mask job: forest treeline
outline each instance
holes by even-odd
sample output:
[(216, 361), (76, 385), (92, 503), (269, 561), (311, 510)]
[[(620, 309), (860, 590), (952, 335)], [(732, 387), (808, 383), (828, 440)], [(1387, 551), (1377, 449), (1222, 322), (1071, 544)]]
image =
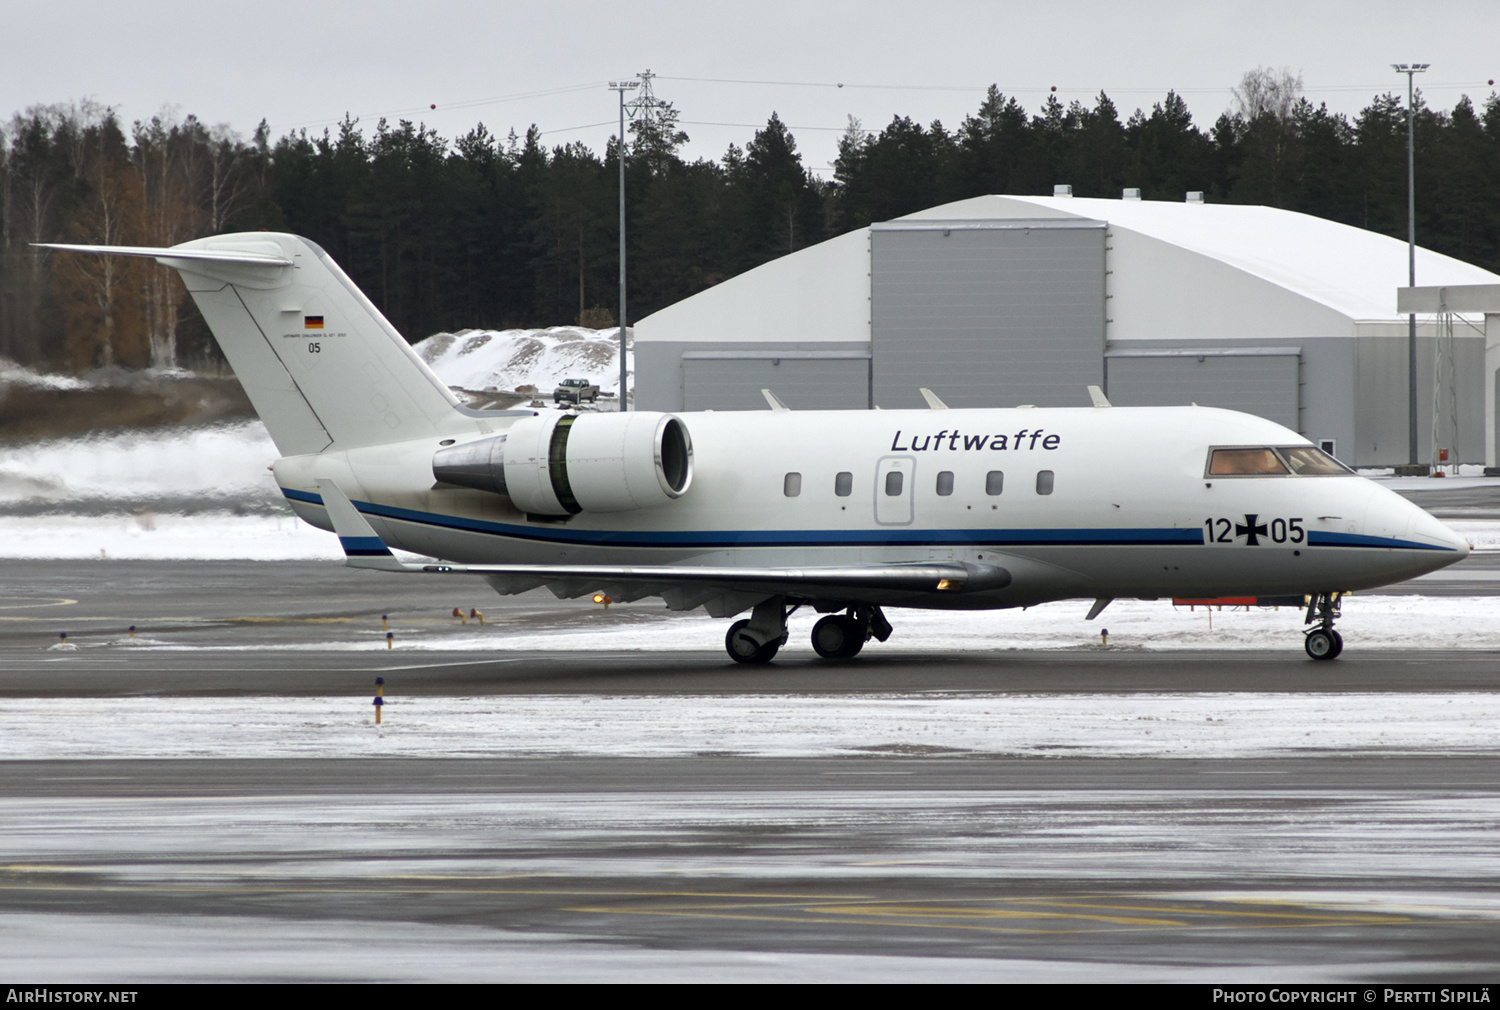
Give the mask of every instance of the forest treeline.
[[(409, 339), (456, 328), (613, 324), (618, 303), (618, 141), (601, 154), (577, 143), (547, 148), (538, 129), (499, 138), (482, 125), (451, 141), (420, 124), (347, 121), (318, 135), (300, 131), (273, 140), (264, 122), (249, 139), (192, 118), (122, 124), (107, 106), (31, 108), (0, 129), (0, 357), (61, 368), (197, 364), (214, 359), (211, 341), (174, 274), (148, 261), (58, 254), (30, 247), (36, 241), (164, 246), (219, 232), (264, 229), (296, 232), (322, 244)], [(1036, 114), (994, 89), (955, 129), (898, 116), (876, 133), (850, 119), (829, 181), (805, 168), (791, 133), (775, 114), (742, 148), (733, 144), (719, 161), (682, 159), (686, 135), (671, 103), (653, 102), (630, 124), (626, 155), (631, 320), (768, 260), (860, 226), (954, 200), (991, 193), (1048, 195), (1057, 183), (1070, 183), (1076, 196), (1118, 197), (1124, 187), (1140, 187), (1144, 199), (1177, 200), (1198, 189), (1212, 202), (1271, 205), (1403, 238), (1406, 233), (1406, 103), (1390, 94), (1377, 97), (1352, 120), (1301, 98), (1299, 79), (1262, 70), (1245, 75), (1232, 108), (1201, 129), (1176, 93), (1126, 119), (1102, 92), (1092, 106), (1049, 98)], [(1500, 273), (1500, 98), (1493, 92), (1479, 109), (1466, 96), (1449, 112), (1415, 103), (1417, 231), (1420, 244)]]

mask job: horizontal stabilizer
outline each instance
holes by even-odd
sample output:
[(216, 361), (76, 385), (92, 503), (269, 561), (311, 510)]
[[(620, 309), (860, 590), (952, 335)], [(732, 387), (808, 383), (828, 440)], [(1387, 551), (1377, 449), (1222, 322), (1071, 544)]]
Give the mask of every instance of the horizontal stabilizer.
[(36, 247), (58, 250), (93, 254), (148, 258), (164, 260), (195, 261), (283, 267), (293, 265), (293, 261), (283, 255), (243, 251), (203, 249), (185, 249), (181, 247), (153, 247), (34, 243)]

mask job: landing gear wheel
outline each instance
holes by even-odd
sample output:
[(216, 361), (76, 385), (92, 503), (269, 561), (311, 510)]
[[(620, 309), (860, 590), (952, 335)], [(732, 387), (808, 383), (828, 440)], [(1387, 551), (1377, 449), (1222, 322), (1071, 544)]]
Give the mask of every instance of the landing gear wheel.
[(811, 638), (814, 651), (823, 659), (851, 659), (860, 652), (864, 645), (867, 632), (862, 624), (850, 617), (839, 615), (830, 615), (819, 620), (814, 626)]
[(747, 635), (740, 634), (750, 624), (750, 620), (741, 620), (732, 625), (726, 635), (725, 641), (726, 651), (735, 662), (746, 664), (759, 664), (769, 662), (777, 653), (781, 644), (779, 640), (774, 640), (761, 646)]
[(1304, 646), (1309, 657), (1315, 660), (1333, 660), (1341, 654), (1343, 647), (1342, 637), (1334, 628), (1334, 622), (1340, 615), (1340, 599), (1345, 594), (1338, 592), (1322, 592), (1310, 596), (1305, 621), (1308, 625), (1318, 621), (1318, 626), (1305, 632)]
[(1318, 628), (1308, 633), (1305, 638), (1305, 649), (1310, 658), (1317, 660), (1332, 660), (1340, 654), (1343, 645), (1341, 636), (1331, 629), (1324, 629)]

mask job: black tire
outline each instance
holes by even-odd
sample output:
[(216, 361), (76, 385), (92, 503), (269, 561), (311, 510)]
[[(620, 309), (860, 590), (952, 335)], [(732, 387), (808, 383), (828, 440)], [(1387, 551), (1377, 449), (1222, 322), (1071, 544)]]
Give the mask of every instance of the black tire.
[(814, 626), (811, 637), (814, 651), (823, 659), (851, 659), (860, 652), (865, 642), (865, 629), (856, 621), (844, 615), (830, 615), (819, 620)]
[(1320, 628), (1309, 632), (1305, 637), (1304, 647), (1309, 657), (1315, 660), (1332, 660), (1338, 656), (1342, 648), (1342, 641), (1340, 636), (1330, 630), (1325, 630)]
[(738, 634), (751, 623), (745, 619), (732, 624), (725, 637), (725, 646), (730, 658), (739, 663), (748, 664), (762, 664), (770, 661), (779, 650), (780, 642), (774, 640), (764, 645), (759, 645), (748, 637)]

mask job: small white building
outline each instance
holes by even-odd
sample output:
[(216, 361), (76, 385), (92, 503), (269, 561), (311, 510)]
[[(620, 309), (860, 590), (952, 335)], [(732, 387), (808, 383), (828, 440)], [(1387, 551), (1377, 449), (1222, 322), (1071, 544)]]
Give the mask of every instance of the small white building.
[[(1115, 405), (1205, 404), (1249, 411), (1297, 430), (1356, 466), (1403, 464), (1408, 458), (1407, 318), (1397, 312), (1397, 289), (1408, 284), (1406, 243), (1310, 216), (1265, 207), (1104, 199), (985, 196), (872, 225), (772, 261), (642, 319), (636, 325), (636, 405), (643, 409), (752, 409), (766, 406), (759, 389), (768, 388), (793, 408), (921, 407), (924, 385), (953, 407), (1086, 405), (1088, 384), (1101, 385)], [(1469, 312), (1441, 322), (1433, 313), (1418, 317), (1418, 446), (1424, 463), (1439, 446), (1463, 461), (1495, 463), (1495, 391), (1500, 369), (1500, 315)], [(1419, 247), (1416, 282), (1423, 287), (1498, 284), (1500, 276)]]

